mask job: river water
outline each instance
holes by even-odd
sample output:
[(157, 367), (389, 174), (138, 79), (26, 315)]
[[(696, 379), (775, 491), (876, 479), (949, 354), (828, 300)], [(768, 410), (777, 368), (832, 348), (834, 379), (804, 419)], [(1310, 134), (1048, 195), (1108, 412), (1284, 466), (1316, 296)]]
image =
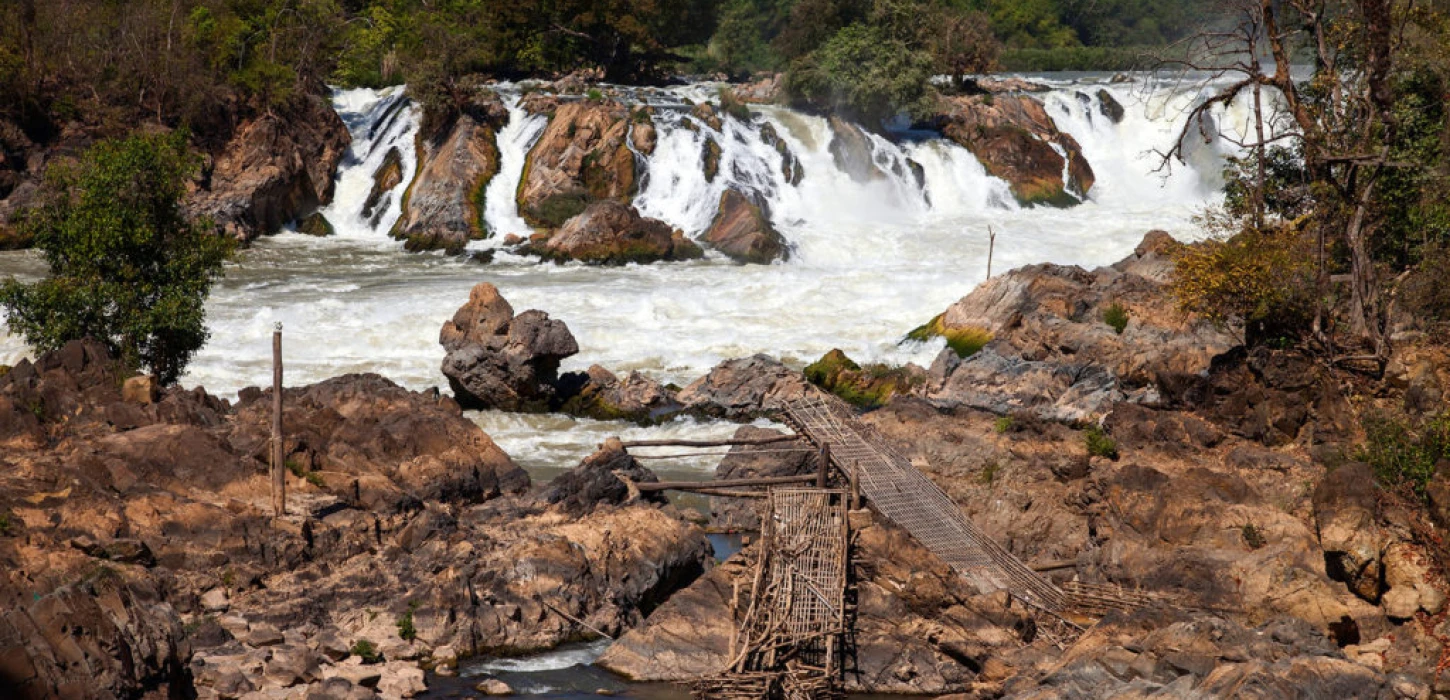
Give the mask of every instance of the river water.
[[(713, 96), (715, 86), (699, 85), (638, 95), (658, 106), (659, 147), (649, 158), (637, 207), (696, 236), (707, 227), (724, 187), (737, 187), (766, 199), (774, 223), (794, 247), (789, 262), (741, 267), (713, 253), (697, 262), (604, 268), (542, 263), (500, 252), (489, 265), (440, 254), (408, 254), (385, 234), (399, 215), (400, 188), (373, 221), (360, 215), (373, 172), (391, 146), (402, 153), (406, 183), (415, 168), (412, 143), (419, 116), (397, 89), (338, 91), (333, 102), (355, 136), (352, 149), (339, 170), (335, 201), (324, 210), (338, 234), (323, 240), (289, 232), (261, 239), (231, 262), (207, 305), (210, 340), (181, 382), (230, 399), (239, 388), (269, 382), (272, 324), (284, 324), (287, 381), (294, 386), (349, 372), (377, 372), (415, 389), (444, 385), (438, 331), (478, 282), (493, 282), (518, 311), (536, 307), (569, 324), (582, 350), (563, 369), (582, 369), (596, 363), (620, 372), (637, 370), (683, 386), (723, 359), (764, 352), (799, 366), (839, 347), (858, 360), (929, 363), (940, 345), (899, 345), (903, 335), (967, 293), (985, 277), (989, 226), (997, 232), (994, 270), (1045, 261), (1094, 266), (1119, 260), (1152, 228), (1193, 239), (1195, 214), (1216, 201), (1223, 143), (1197, 144), (1191, 163), (1160, 173), (1155, 150), (1166, 149), (1199, 89), (1150, 85), (1144, 75), (1118, 84), (1101, 75), (1031, 76), (1054, 85), (1042, 98), (1061, 129), (1077, 138), (1098, 179), (1087, 201), (1071, 209), (1021, 208), (965, 149), (923, 133), (871, 138), (874, 159), (888, 177), (861, 184), (836, 167), (828, 149), (832, 131), (824, 119), (774, 107), (756, 108), (750, 123), (724, 116), (720, 178), (706, 183), (698, 157), (708, 129), (685, 129), (684, 100)], [(650, 428), (552, 415), (528, 416), (483, 412), (470, 415), (539, 481), (571, 467), (607, 437), (728, 436), (735, 426), (685, 419)], [(600, 650), (596, 643), (528, 660), (474, 662), (464, 675), (497, 674), (521, 691), (564, 696), (593, 694), (598, 687), (644, 697), (678, 697), (678, 690), (625, 686), (586, 666)], [(491, 249), (505, 232), (527, 233), (513, 200), (526, 153), (546, 123), (511, 105), (511, 121), (500, 131), (501, 172), (486, 189), (486, 220), (497, 236), (469, 247)], [(759, 131), (769, 122), (801, 161), (805, 178), (792, 186), (779, 170), (779, 156)], [(33, 252), (0, 252), (0, 277), (37, 278), (45, 269)], [(718, 456), (661, 466), (666, 476), (709, 472)], [(29, 353), (18, 337), (0, 334), (0, 364), (12, 364)], [(1125, 119), (1116, 125), (1100, 112), (1100, 89), (1125, 106)], [(462, 680), (442, 681), (438, 697), (472, 688)], [(1232, 105), (1216, 115), (1227, 124), (1242, 120), (1242, 110)], [(919, 164), (923, 182), (912, 176), (907, 161)]]

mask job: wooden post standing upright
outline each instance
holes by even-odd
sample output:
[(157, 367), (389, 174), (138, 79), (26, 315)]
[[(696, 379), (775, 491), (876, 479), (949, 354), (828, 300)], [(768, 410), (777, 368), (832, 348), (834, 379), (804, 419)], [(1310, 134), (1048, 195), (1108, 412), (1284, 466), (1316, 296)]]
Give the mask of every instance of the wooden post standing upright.
[(285, 474), (283, 428), (282, 423), (282, 394), (283, 376), (281, 323), (274, 329), (273, 340), (273, 403), (271, 461), (271, 492), (274, 512), (274, 516), (279, 517), (285, 515)]
[(825, 488), (827, 484), (830, 461), (830, 447), (828, 443), (823, 443), (820, 450), (819, 459), (819, 467), (816, 484), (817, 488)]

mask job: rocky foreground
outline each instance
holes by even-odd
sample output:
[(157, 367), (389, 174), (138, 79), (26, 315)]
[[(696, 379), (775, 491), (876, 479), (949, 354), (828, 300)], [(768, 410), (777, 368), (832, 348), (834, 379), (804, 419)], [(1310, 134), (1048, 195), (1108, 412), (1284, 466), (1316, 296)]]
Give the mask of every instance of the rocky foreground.
[(524, 653), (628, 627), (710, 566), (711, 549), (701, 530), (670, 507), (631, 499), (614, 471), (652, 479), (617, 450), (586, 462), (535, 497), (528, 477), (444, 395), (407, 391), (376, 375), (351, 375), (285, 391), (289, 512), (283, 518), (271, 518), (267, 466), (270, 393), (246, 389), (235, 406), (198, 390), (157, 392), (144, 378), (126, 380), (101, 346), (74, 342), (34, 363), (23, 362), (0, 377), (0, 635), (0, 696), (25, 698), (198, 697), (315, 698), (411, 697), (424, 689), (424, 668), (451, 669), (459, 657), (482, 653)]
[[(1380, 488), (1370, 467), (1350, 460), (1365, 405), (1437, 406), (1450, 382), (1446, 351), (1400, 318), (1396, 354), (1377, 396), (1352, 398), (1349, 378), (1293, 350), (1243, 349), (1232, 333), (1178, 313), (1164, 290), (1175, 241), (1153, 232), (1127, 259), (1106, 268), (1032, 265), (991, 279), (911, 335), (947, 341), (931, 368), (860, 366), (836, 351), (801, 372), (764, 355), (727, 361), (682, 389), (597, 367), (561, 374), (558, 363), (579, 350), (565, 323), (535, 309), (517, 314), (495, 287), (482, 283), (439, 333), (455, 397), (405, 390), (376, 375), (351, 375), (285, 391), (289, 514), (271, 518), (267, 476), (269, 393), (249, 388), (234, 405), (199, 390), (158, 390), (144, 377), (127, 378), (97, 344), (78, 343), (0, 374), (0, 689), (9, 697), (367, 698), (412, 696), (424, 690), (426, 668), (449, 674), (466, 655), (523, 653), (608, 633), (619, 637), (599, 663), (631, 679), (679, 681), (718, 670), (730, 641), (732, 592), (748, 567), (741, 556), (714, 567), (700, 519), (630, 486), (656, 478), (613, 440), (553, 483), (537, 486), (461, 412), (460, 404), (518, 411), (558, 410), (645, 423), (685, 415), (752, 421), (807, 393), (828, 391), (869, 409), (861, 418), (906, 454), (1005, 547), (1059, 581), (1117, 584), (1151, 593), (1166, 604), (1107, 616), (1075, 638), (1045, 627), (1002, 593), (974, 591), (902, 531), (870, 511), (855, 512), (858, 603), (852, 690), (979, 697), (1429, 697), (1450, 692), (1443, 528), (1450, 527), (1450, 465), (1442, 465), (1423, 498)], [(720, 478), (815, 472), (814, 455), (736, 451), (719, 464)], [(750, 530), (759, 518), (748, 504), (715, 498), (713, 526)], [(744, 425), (741, 437), (768, 437), (772, 430)], [(486, 679), (479, 692), (506, 692)]]

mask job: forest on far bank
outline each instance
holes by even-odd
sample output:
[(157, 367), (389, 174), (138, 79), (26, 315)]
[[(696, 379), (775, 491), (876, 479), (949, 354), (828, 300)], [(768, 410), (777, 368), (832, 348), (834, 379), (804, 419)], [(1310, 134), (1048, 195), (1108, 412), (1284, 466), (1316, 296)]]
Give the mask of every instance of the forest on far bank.
[(96, 134), (120, 134), (145, 121), (189, 128), (201, 148), (215, 147), (243, 119), (284, 109), (298, 95), (320, 93), (326, 84), (371, 87), (408, 82), (423, 102), (445, 100), (465, 76), (547, 77), (590, 68), (617, 82), (656, 82), (684, 74), (747, 77), (755, 71), (787, 71), (806, 77), (802, 90), (829, 90), (832, 81), (857, 80), (843, 67), (863, 64), (897, 82), (920, 82), (931, 74), (991, 70), (1125, 69), (1147, 52), (1193, 33), (1212, 0), (629, 0), (159, 0), (0, 0), (0, 117), (40, 144), (54, 140), (65, 125), (77, 122)]

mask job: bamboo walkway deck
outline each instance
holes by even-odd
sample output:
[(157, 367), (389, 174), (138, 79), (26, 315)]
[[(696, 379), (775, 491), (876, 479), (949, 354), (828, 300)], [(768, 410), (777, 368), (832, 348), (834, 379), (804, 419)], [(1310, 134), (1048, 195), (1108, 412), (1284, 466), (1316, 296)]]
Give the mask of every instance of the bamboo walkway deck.
[(959, 506), (941, 489), (884, 440), (829, 399), (807, 398), (787, 405), (784, 418), (801, 435), (818, 447), (828, 447), (832, 463), (858, 484), (861, 493), (884, 515), (953, 567), (982, 594), (1005, 589), (1024, 602), (1049, 612), (1061, 613), (1070, 606), (1070, 596), (990, 538), (966, 518)]

